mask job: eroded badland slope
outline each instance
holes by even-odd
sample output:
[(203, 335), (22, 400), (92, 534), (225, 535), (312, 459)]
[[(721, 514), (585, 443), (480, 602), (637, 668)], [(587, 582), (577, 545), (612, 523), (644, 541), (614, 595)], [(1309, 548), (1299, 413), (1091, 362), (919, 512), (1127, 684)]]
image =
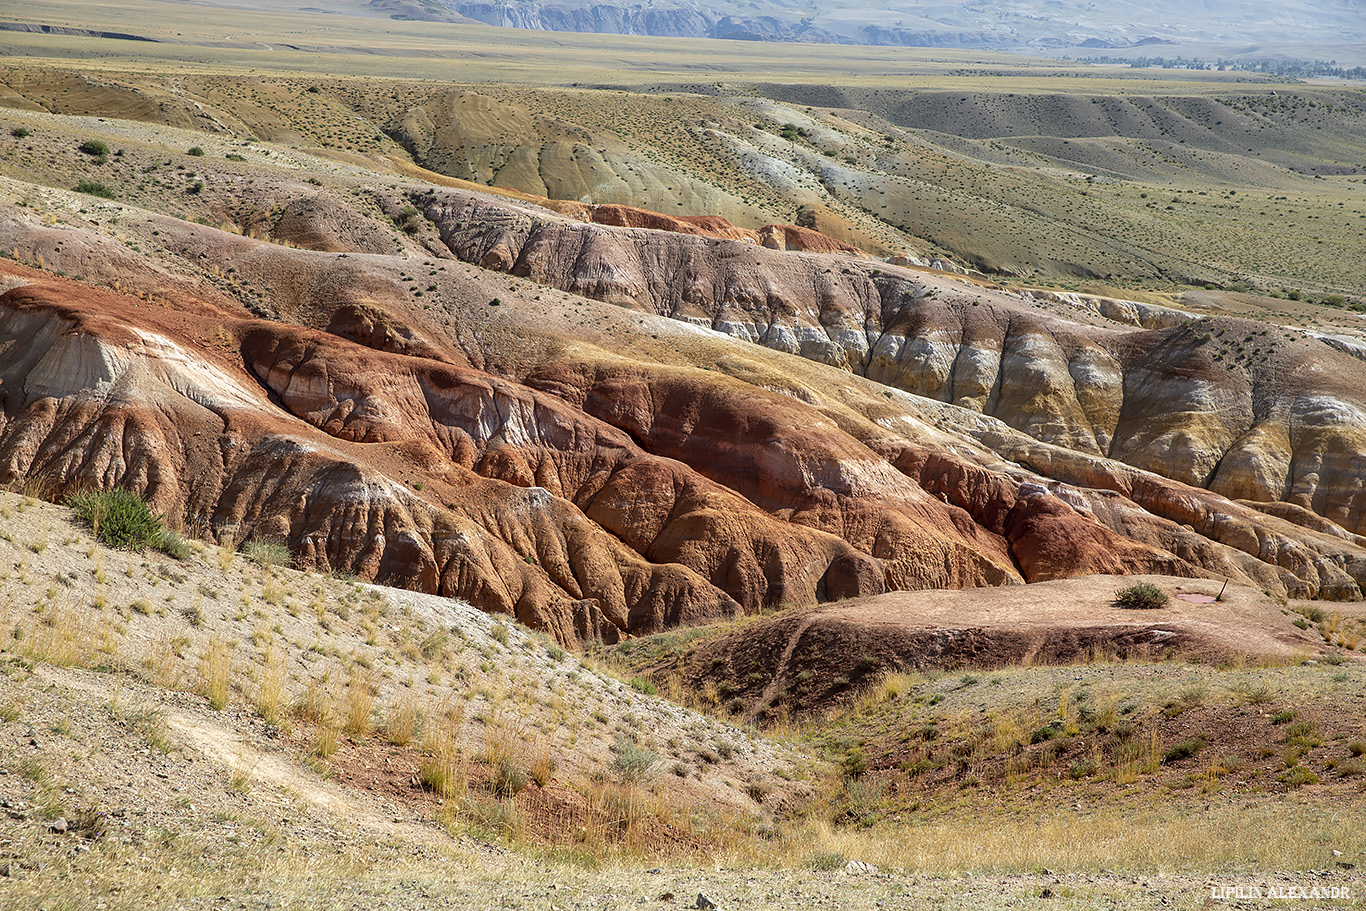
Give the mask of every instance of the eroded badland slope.
[(585, 222), (523, 202), (324, 165), (300, 181), (301, 154), (254, 151), (247, 163), (166, 152), (139, 139), (104, 163), (89, 162), (71, 128), (45, 120), (42, 142), (57, 160), (190, 208), (205, 225), (81, 193), (12, 183), (0, 238), (6, 252), (7, 409), (0, 448), (9, 482), (42, 477), (56, 493), (84, 485), (133, 487), (181, 527), (225, 543), (278, 538), (307, 565), (466, 599), (550, 631), (565, 644), (889, 590), (995, 585), (1103, 572), (1150, 572), (1241, 580), (1281, 596), (1359, 599), (1362, 585), (1361, 362), (1302, 332), (1123, 303), (1015, 292), (849, 255), (772, 249), (747, 239)]

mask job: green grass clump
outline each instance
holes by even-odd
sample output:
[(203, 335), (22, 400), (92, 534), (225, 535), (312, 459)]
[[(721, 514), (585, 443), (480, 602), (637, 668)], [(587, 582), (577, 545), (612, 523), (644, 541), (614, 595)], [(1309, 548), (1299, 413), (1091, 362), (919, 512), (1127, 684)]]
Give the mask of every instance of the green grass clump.
[(16, 127), (10, 130), (11, 136), (19, 139), (26, 138), (31, 135), (29, 129), (22, 127)]
[(183, 561), (189, 559), (193, 552), (188, 542), (180, 535), (168, 529), (163, 529), (161, 539), (156, 548), (174, 559)]
[(83, 193), (103, 198), (110, 199), (116, 198), (115, 191), (106, 185), (100, 182), (86, 179), (81, 179), (75, 187), (76, 192)]
[(1144, 582), (1123, 588), (1116, 591), (1114, 601), (1122, 607), (1132, 609), (1154, 609), (1163, 607), (1170, 601), (1169, 596), (1155, 585), (1151, 583)]
[(1193, 756), (1205, 745), (1205, 741), (1201, 738), (1196, 737), (1183, 740), (1175, 744), (1167, 750), (1163, 757), (1163, 764), (1175, 762)]
[(86, 490), (71, 494), (67, 499), (67, 503), (84, 523), (91, 528), (99, 542), (113, 548), (140, 551), (150, 548), (162, 551), (180, 560), (189, 554), (188, 545), (177, 535), (166, 529), (162, 518), (154, 513), (146, 502), (131, 492), (121, 488), (115, 488), (108, 490)]
[(194, 146), (187, 151), (188, 156), (201, 157), (205, 155), (204, 149), (198, 146)]
[(1320, 783), (1319, 776), (1304, 766), (1295, 765), (1279, 778), (1290, 788), (1297, 788), (1303, 785)]
[(292, 560), (288, 549), (285, 544), (279, 541), (253, 538), (245, 543), (241, 549), (242, 554), (248, 559), (261, 566), (287, 566)]
[(809, 869), (820, 872), (831, 872), (843, 869), (848, 863), (848, 858), (840, 852), (817, 851), (807, 858), (805, 866)]

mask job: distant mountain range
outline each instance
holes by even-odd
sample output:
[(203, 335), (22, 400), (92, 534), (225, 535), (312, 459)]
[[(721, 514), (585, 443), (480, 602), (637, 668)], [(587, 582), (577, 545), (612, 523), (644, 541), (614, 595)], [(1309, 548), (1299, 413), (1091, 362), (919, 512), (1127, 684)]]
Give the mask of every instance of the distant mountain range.
[[(494, 25), (539, 30), (752, 40), (964, 48), (1045, 53), (1070, 48), (1121, 49), (1151, 46), (1197, 44), (1228, 47), (1251, 45), (1340, 45), (1366, 42), (1366, 3), (1361, 0), (1280, 0), (1258, 3), (1217, 0), (1097, 3), (1090, 0), (974, 0), (970, 2), (899, 0), (863, 5), (825, 0), (757, 0), (739, 5), (709, 0), (650, 0), (642, 3), (595, 0), (441, 0), (451, 10), (467, 18)], [(435, 0), (421, 4), (431, 10)]]

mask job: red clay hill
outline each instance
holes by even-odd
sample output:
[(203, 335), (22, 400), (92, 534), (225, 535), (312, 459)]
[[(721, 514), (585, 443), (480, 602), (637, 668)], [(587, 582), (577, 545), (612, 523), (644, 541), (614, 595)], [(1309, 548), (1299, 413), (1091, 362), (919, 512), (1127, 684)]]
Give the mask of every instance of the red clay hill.
[[(1366, 366), (1307, 337), (1231, 321), (1193, 320), (1147, 329), (1044, 311), (1037, 300), (861, 258), (802, 229), (728, 239), (718, 224), (597, 206), (590, 222), (474, 192), (344, 178), (323, 189), (284, 178), (219, 188), (210, 176), (203, 198), (230, 231), (112, 204), (92, 210), (74, 196), (57, 223), (15, 204), (0, 212), (0, 481), (41, 480), (57, 493), (83, 485), (132, 487), (187, 532), (233, 546), (252, 537), (283, 540), (302, 564), (466, 599), (485, 610), (507, 613), (572, 645), (771, 608), (803, 607), (900, 590), (997, 586), (1106, 572), (1232, 579), (1278, 595), (1357, 599), (1366, 580), (1362, 477)], [(1218, 353), (1249, 334), (1264, 349), (1260, 370)], [(239, 213), (271, 212), (244, 229)]]

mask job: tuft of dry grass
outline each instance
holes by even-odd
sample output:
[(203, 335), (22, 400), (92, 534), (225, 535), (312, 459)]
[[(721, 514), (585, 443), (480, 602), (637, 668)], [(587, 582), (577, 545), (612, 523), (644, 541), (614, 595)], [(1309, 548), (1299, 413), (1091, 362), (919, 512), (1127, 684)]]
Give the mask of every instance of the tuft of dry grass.
[(384, 717), (383, 737), (391, 744), (403, 746), (412, 742), (417, 733), (420, 715), (417, 702), (410, 690), (405, 690), (398, 700), (390, 706)]
[(531, 778), (540, 787), (544, 788), (549, 784), (558, 769), (558, 761), (547, 738), (538, 736), (530, 739), (527, 752), (528, 762), (528, 770)]
[(182, 636), (174, 635), (169, 629), (160, 629), (149, 644), (143, 664), (151, 676), (153, 681), (166, 689), (176, 689), (179, 684), (181, 666), (189, 640)]
[(339, 745), (340, 731), (329, 719), (329, 723), (322, 724), (315, 731), (309, 751), (315, 756), (321, 759), (327, 759), (336, 753)]
[(287, 676), (287, 666), (284, 652), (274, 645), (270, 645), (267, 649), (262, 661), (262, 667), (258, 675), (255, 705), (258, 713), (265, 721), (274, 724), (279, 722), (284, 702), (284, 689)]
[(422, 729), (422, 748), (427, 757), (419, 765), (419, 777), (425, 787), (447, 800), (464, 796), (468, 782), (468, 759), (459, 746), (464, 720), (464, 706), (456, 706), (446, 698), (424, 713)]
[(232, 670), (232, 643), (222, 634), (214, 634), (205, 645), (199, 659), (199, 678), (198, 691), (217, 711), (225, 708), (229, 699)]
[(348, 676), (345, 692), (345, 706), (343, 724), (343, 729), (348, 736), (358, 739), (368, 736), (371, 730), (377, 689), (374, 680), (374, 674), (370, 669), (353, 667)]
[(88, 612), (72, 606), (56, 597), (38, 605), (37, 615), (20, 637), (20, 650), (28, 658), (61, 666), (91, 666), (99, 651), (99, 641)]

